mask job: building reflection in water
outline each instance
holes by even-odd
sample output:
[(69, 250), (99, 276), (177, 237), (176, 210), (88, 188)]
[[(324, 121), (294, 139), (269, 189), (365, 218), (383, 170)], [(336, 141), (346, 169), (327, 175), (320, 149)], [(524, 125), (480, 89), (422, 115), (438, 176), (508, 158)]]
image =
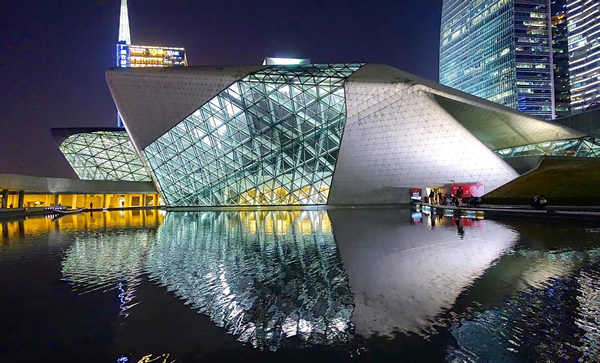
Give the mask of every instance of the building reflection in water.
[(213, 322), (235, 336), (240, 341), (261, 349), (276, 350), (287, 338), (296, 337), (303, 343), (330, 345), (346, 341), (351, 316), (354, 308), (351, 291), (338, 254), (327, 211), (250, 211), (235, 212), (171, 213), (166, 217), (148, 261), (148, 271), (152, 279), (173, 292), (193, 308), (210, 317)]
[(45, 234), (52, 231), (95, 231), (112, 230), (126, 228), (158, 228), (164, 218), (165, 212), (160, 210), (125, 210), (121, 211), (112, 211), (74, 214), (57, 217), (53, 215), (29, 217), (24, 219), (10, 220), (0, 220), (0, 244), (5, 241), (18, 241), (20, 238)]
[(84, 291), (124, 288), (121, 304), (124, 310), (136, 303), (133, 295), (142, 275), (148, 274), (151, 281), (167, 288), (192, 308), (205, 315), (240, 341), (261, 349), (275, 350), (282, 345), (295, 342), (328, 345), (346, 342), (352, 332), (367, 337), (373, 335), (391, 335), (397, 332), (428, 334), (437, 323), (438, 315), (451, 308), (458, 296), (472, 285), (517, 239), (518, 233), (497, 222), (472, 219), (463, 219), (464, 237), (458, 235), (453, 218), (437, 218), (434, 223), (431, 216), (408, 210), (335, 209), (328, 211), (280, 211), (190, 212), (168, 213), (157, 234), (150, 230), (141, 230), (126, 234), (89, 233), (78, 236), (67, 252), (63, 264), (63, 276)]
[(141, 283), (146, 264), (148, 254), (156, 240), (156, 231), (163, 219), (164, 212), (156, 210), (130, 210), (128, 211), (114, 211), (102, 213), (89, 213), (65, 216), (52, 221), (55, 228), (66, 231), (71, 231), (75, 232), (74, 241), (65, 252), (62, 267), (62, 273), (65, 280), (73, 283), (76, 290), (81, 293), (87, 293), (98, 290), (104, 291), (117, 290), (122, 315), (127, 316), (128, 309), (135, 305), (135, 289)]
[(423, 214), (419, 215), (410, 210), (338, 209), (329, 211), (344, 268), (349, 278), (350, 287), (354, 295), (355, 309), (352, 320), (356, 327), (356, 333), (365, 337), (376, 335), (390, 336), (396, 332), (413, 333), (428, 335), (438, 323), (437, 319), (441, 313), (451, 308), (459, 295), (468, 288), (494, 264), (497, 259), (513, 246), (518, 237), (518, 233), (502, 224), (493, 221), (463, 218), (461, 222), (465, 236), (459, 236), (454, 218)]
[[(477, 300), (480, 304), (480, 310), (476, 315), (468, 314), (450, 327), (450, 332), (459, 344), (449, 350), (447, 361), (515, 361), (514, 353), (532, 357), (540, 361), (554, 361), (559, 357), (566, 361), (570, 357), (580, 357), (580, 361), (596, 361), (600, 352), (600, 295), (598, 291), (600, 248), (589, 245), (582, 249), (567, 240), (562, 240), (562, 246), (553, 250), (533, 248), (531, 240), (501, 257), (494, 267), (479, 281), (472, 288), (467, 299)], [(575, 232), (573, 238), (580, 237), (582, 241), (590, 240)]]

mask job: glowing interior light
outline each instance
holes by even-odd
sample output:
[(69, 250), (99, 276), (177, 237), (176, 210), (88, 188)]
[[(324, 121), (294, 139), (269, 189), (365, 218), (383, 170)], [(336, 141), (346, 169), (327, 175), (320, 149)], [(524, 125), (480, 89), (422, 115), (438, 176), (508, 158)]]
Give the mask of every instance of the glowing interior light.
[(309, 59), (284, 58), (278, 58), (266, 57), (264, 60), (263, 65), (296, 65), (311, 64)]

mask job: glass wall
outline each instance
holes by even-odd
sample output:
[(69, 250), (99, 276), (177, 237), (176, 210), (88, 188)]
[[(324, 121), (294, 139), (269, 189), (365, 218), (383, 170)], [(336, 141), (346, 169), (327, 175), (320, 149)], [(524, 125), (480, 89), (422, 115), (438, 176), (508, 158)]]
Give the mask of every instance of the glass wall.
[(93, 132), (80, 133), (69, 136), (59, 147), (79, 177), (84, 180), (140, 181), (150, 181), (151, 179), (125, 131), (97, 131)]
[(562, 117), (570, 115), (570, 85), (569, 68), (568, 45), (567, 18), (567, 0), (551, 0), (552, 22), (552, 48), (553, 58), (554, 78), (555, 107), (556, 117)]
[(572, 110), (575, 113), (598, 107), (600, 100), (600, 15), (600, 1), (593, 1), (574, 0), (569, 2), (567, 8), (569, 41), (568, 42), (569, 55)]
[(347, 77), (360, 68), (362, 64), (333, 64), (326, 65), (273, 66), (248, 76), (230, 86), (143, 150), (147, 158), (166, 203), (173, 206), (264, 205), (326, 204), (346, 117), (344, 82)]
[(497, 150), (495, 152), (502, 158), (508, 158), (532, 156), (559, 156), (582, 157), (600, 157), (600, 139), (591, 137), (584, 137), (584, 138), (550, 141)]
[(553, 96), (549, 25), (548, 21), (549, 11), (547, 0), (479, 0), (475, 1), (445, 0), (443, 4), (440, 51), (440, 83), (512, 108), (543, 118), (553, 118)]

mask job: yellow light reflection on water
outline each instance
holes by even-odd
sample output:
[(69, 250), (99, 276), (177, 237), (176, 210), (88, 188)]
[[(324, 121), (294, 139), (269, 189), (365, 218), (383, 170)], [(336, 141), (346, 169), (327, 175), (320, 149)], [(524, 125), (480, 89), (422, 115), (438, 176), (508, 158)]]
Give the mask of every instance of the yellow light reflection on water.
[(53, 216), (37, 216), (19, 220), (12, 220), (0, 221), (0, 243), (9, 240), (13, 240), (24, 237), (38, 235), (52, 231), (102, 230), (108, 229), (129, 228), (158, 228), (162, 223), (165, 215), (158, 210), (124, 210), (122, 211), (113, 211), (86, 213), (75, 214), (62, 216), (57, 218)]

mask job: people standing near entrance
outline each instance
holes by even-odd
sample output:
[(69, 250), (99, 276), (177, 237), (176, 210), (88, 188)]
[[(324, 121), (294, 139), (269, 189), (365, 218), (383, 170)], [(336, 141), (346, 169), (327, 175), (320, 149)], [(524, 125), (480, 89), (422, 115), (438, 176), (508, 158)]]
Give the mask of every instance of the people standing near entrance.
[(540, 200), (537, 194), (532, 198), (531, 205), (531, 206), (535, 208), (535, 209), (539, 209), (540, 204)]
[(437, 203), (440, 205), (444, 204), (443, 203), (443, 196), (441, 190), (438, 190), (437, 195)]
[(459, 186), (458, 190), (456, 191), (457, 205), (458, 207), (462, 206), (462, 197), (464, 193), (464, 189), (463, 191), (462, 186)]
[(429, 201), (430, 205), (433, 205), (434, 203), (434, 197), (435, 193), (434, 193), (433, 189), (432, 189), (429, 194)]
[(539, 202), (539, 206), (540, 210), (541, 208), (545, 208), (548, 202), (547, 201), (547, 200), (543, 194), (540, 197)]

